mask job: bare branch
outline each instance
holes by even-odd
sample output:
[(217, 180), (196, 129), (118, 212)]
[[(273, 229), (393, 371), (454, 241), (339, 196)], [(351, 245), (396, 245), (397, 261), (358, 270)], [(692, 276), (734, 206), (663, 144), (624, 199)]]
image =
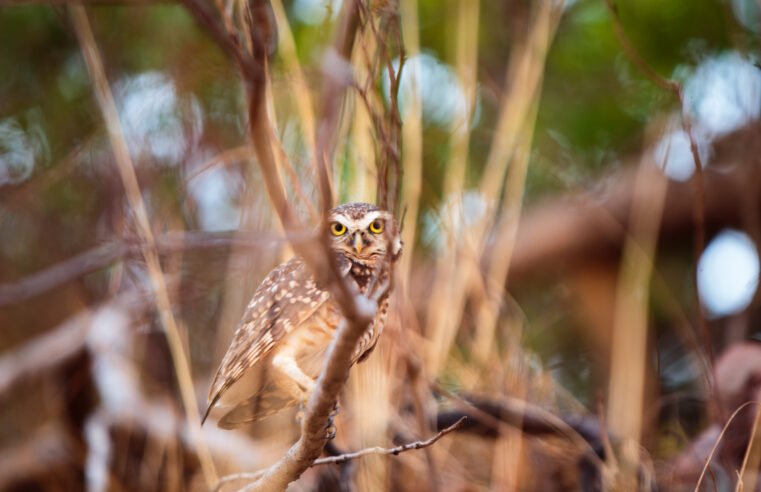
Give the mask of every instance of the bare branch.
[(284, 490), (289, 483), (297, 479), (318, 458), (327, 442), (326, 425), (330, 414), (347, 379), (352, 364), (351, 357), (358, 341), (374, 316), (377, 309), (378, 300), (389, 293), (390, 283), (377, 289), (374, 296), (369, 299), (363, 296), (357, 295), (354, 300), (357, 310), (351, 319), (344, 310), (345, 320), (342, 321), (328, 351), (326, 363), (317, 382), (316, 389), (309, 398), (300, 438), (289, 450), (284, 457), (265, 471), (261, 477), (245, 490), (270, 491)]
[(374, 447), (364, 449), (356, 452), (343, 454), (338, 456), (327, 457), (318, 459), (314, 462), (313, 466), (328, 464), (337, 464), (369, 455), (392, 455), (396, 456), (407, 451), (425, 448), (434, 444), (445, 435), (458, 429), (463, 426), (468, 417), (463, 416), (453, 424), (438, 432), (429, 439), (422, 441), (417, 441), (398, 446), (392, 448)]
[[(376, 314), (378, 299), (387, 294), (390, 285), (381, 286), (370, 299), (359, 294), (356, 288), (343, 280), (339, 272), (327, 238), (325, 218), (332, 202), (327, 163), (330, 151), (329, 146), (338, 121), (344, 88), (350, 84), (350, 77), (326, 81), (326, 94), (323, 99), (322, 124), (318, 129), (316, 158), (326, 164), (318, 167), (323, 217), (323, 226), (313, 244), (316, 248), (293, 244), (294, 249), (310, 267), (318, 281), (329, 290), (344, 318), (335, 335), (323, 370), (308, 404), (300, 438), (280, 461), (271, 466), (251, 488), (259, 490), (284, 490), (289, 483), (297, 479), (319, 456), (327, 441), (325, 425), (348, 376), (351, 365), (351, 357), (357, 342)], [(264, 82), (265, 52), (261, 36), (252, 36), (251, 56), (247, 55), (224, 30), (221, 23), (213, 17), (199, 0), (184, 0), (184, 4), (227, 54), (236, 59), (242, 75), (248, 100), (249, 134), (265, 183), (269, 197), (286, 233), (301, 230), (301, 225), (287, 199), (273, 152), (272, 140), (276, 138), (263, 105), (265, 86)], [(344, 63), (353, 46), (358, 14), (356, 0), (345, 2), (332, 63)]]
[(328, 164), (332, 155), (335, 135), (338, 126), (346, 88), (351, 85), (353, 77), (349, 63), (355, 40), (359, 19), (359, 4), (361, 0), (350, 0), (343, 3), (337, 34), (332, 48), (327, 53), (323, 62), (323, 71), (324, 79), (323, 92), (319, 99), (322, 103), (319, 114), (320, 120), (317, 127), (316, 144), (316, 154), (319, 186), (321, 191), (321, 201), (323, 214), (332, 206), (333, 193), (330, 175), (332, 167)]
[[(532, 207), (521, 221), (508, 282), (520, 282), (533, 275), (602, 258), (616, 258), (622, 247), (632, 199), (636, 172), (627, 163), (621, 172), (601, 178), (591, 192), (552, 198)], [(761, 169), (748, 160), (747, 165), (733, 166), (733, 162), (744, 162), (740, 150), (755, 155), (759, 150), (757, 135), (761, 128), (756, 122), (714, 141), (713, 165), (705, 170), (705, 202), (706, 208), (705, 227), (711, 232), (726, 227), (737, 227), (741, 220), (743, 207), (758, 208), (761, 204)], [(690, 183), (669, 181), (660, 237), (681, 242), (694, 231), (692, 193)], [(655, 180), (661, 172), (654, 163), (650, 167)], [(487, 256), (497, 254), (493, 249)]]
[(96, 271), (124, 257), (133, 249), (125, 243), (108, 243), (96, 247), (39, 272), (26, 277), (14, 283), (0, 284), (0, 306), (6, 306), (16, 304), (25, 301), (86, 274)]
[[(0, 307), (23, 302), (73, 280), (106, 267), (125, 258), (142, 255), (143, 243), (139, 237), (127, 237), (117, 241), (109, 241), (12, 283), (0, 284)], [(286, 236), (271, 234), (250, 233), (235, 234), (228, 232), (185, 231), (168, 231), (163, 234), (155, 237), (155, 248), (160, 255), (180, 251), (212, 249), (217, 248), (240, 247), (252, 249), (260, 249), (288, 241), (292, 244), (304, 244), (313, 241), (313, 234), (293, 233)]]
[[(430, 438), (426, 440), (413, 442), (391, 448), (386, 448), (378, 446), (363, 449), (355, 452), (321, 458), (314, 461), (312, 466), (316, 466), (330, 464), (338, 464), (363, 457), (369, 455), (391, 455), (396, 456), (404, 452), (426, 448), (434, 444), (444, 436), (461, 428), (465, 423), (467, 416), (463, 416), (453, 424), (438, 432)], [(264, 472), (257, 472), (255, 473), (242, 473), (229, 475), (220, 479), (214, 491), (217, 491), (221, 489), (225, 484), (239, 480), (255, 480), (260, 478)], [(242, 490), (249, 490), (245, 488)]]

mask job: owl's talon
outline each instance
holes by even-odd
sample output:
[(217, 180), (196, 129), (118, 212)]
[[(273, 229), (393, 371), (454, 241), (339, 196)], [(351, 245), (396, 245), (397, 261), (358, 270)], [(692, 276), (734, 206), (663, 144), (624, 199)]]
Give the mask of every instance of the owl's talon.
[(337, 401), (334, 406), (329, 415), (329, 417), (331, 420), (340, 413), (340, 407)]
[(329, 440), (333, 440), (336, 436), (337, 431), (336, 427), (333, 425), (326, 430), (326, 439)]
[(297, 424), (301, 425), (303, 422), (305, 418), (306, 414), (306, 400), (303, 400), (299, 403), (297, 412), (295, 418)]
[(326, 439), (328, 440), (332, 440), (336, 437), (337, 429), (333, 421), (333, 417), (332, 416), (327, 419), (329, 420), (328, 421), (326, 427)]
[[(335, 305), (328, 301), (329, 293), (320, 287), (303, 259), (294, 258), (272, 270), (260, 284), (233, 336), (233, 340), (213, 380), (210, 392), (210, 406), (216, 406), (226, 391), (240, 383), (242, 372), (254, 367), (262, 370), (261, 394), (253, 395), (268, 405), (266, 412), (250, 408), (251, 398), (236, 401), (233, 409), (228, 412), (230, 426), (257, 420), (298, 402), (302, 404), (296, 420), (304, 424), (306, 401), (316, 388), (315, 371), (306, 374), (301, 366), (307, 360), (305, 355), (321, 352), (328, 347), (332, 336), (315, 336), (336, 329), (340, 318), (335, 316)], [(347, 279), (353, 279), (364, 295), (378, 306), (371, 324), (352, 355), (351, 364), (364, 360), (373, 349), (385, 324), (392, 267), (402, 250), (402, 242), (398, 223), (390, 212), (366, 203), (348, 203), (329, 210), (329, 245)], [(328, 428), (330, 439), (336, 434), (331, 421)], [(336, 406), (330, 416), (335, 416), (339, 410)], [(306, 347), (317, 343), (317, 348)]]

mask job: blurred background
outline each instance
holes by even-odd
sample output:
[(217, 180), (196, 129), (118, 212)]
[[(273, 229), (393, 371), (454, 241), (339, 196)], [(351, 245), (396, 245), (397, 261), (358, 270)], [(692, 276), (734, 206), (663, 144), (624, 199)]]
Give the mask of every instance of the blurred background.
[[(266, 103), (277, 159), (291, 201), (308, 229), (320, 223), (314, 157), (325, 127), (335, 202), (383, 202), (404, 219), (404, 257), (398, 267), (391, 319), (376, 353), (352, 371), (338, 419), (336, 445), (346, 451), (426, 439), (456, 415), (470, 415), (472, 424), (424, 449), (395, 456), (370, 456), (346, 466), (315, 467), (291, 487), (300, 490), (760, 490), (761, 448), (761, 343), (758, 245), (761, 238), (761, 70), (758, 63), (761, 10), (756, 0), (639, 1), (609, 5), (604, 1), (364, 0), (360, 5), (346, 62), (336, 61), (349, 0), (274, 0), (266, 5), (268, 72)], [(205, 408), (207, 388), (249, 298), (267, 272), (290, 255), (250, 144), (246, 95), (236, 66), (181, 2), (86, 0), (86, 16), (60, 0), (3, 0), (0, 11), (0, 490), (205, 490), (227, 473), (258, 470), (279, 458), (299, 434), (293, 414), (287, 412), (236, 432), (193, 421)], [(134, 170), (166, 290), (158, 293), (136, 205), (125, 189), (118, 159), (126, 157)], [(82, 52), (97, 51), (121, 124), (117, 135), (106, 130), (107, 106), (96, 98), (97, 79)], [(206, 4), (229, 33), (244, 32), (245, 1), (220, 0)], [(168, 333), (162, 298), (176, 328)], [(243, 480), (224, 484), (224, 491), (244, 487)], [(119, 157), (117, 142), (125, 142), (128, 155)], [(324, 109), (337, 100), (338, 117)]]

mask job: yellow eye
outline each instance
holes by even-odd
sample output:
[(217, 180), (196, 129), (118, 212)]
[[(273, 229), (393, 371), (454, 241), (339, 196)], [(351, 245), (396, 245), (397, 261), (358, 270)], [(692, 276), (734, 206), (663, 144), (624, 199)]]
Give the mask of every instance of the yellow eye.
[(346, 226), (343, 224), (339, 222), (333, 222), (330, 226), (331, 233), (335, 236), (341, 236), (345, 234), (347, 230)]
[(380, 220), (374, 220), (370, 225), (370, 231), (375, 234), (379, 234), (383, 232), (383, 222)]

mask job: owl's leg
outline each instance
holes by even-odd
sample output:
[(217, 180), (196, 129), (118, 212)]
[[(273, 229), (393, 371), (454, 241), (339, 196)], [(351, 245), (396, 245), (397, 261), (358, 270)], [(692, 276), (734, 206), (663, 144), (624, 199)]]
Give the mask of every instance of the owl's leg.
[[(272, 364), (279, 372), (290, 380), (294, 384), (287, 384), (286, 386), (293, 395), (293, 396), (300, 400), (299, 411), (296, 418), (299, 423), (303, 418), (307, 401), (316, 386), (316, 382), (302, 371), (295, 359), (294, 355), (289, 351), (282, 351), (273, 357)], [(327, 439), (332, 440), (336, 434), (336, 429), (333, 420), (338, 411), (338, 401), (330, 413), (326, 427), (326, 435)]]
[(292, 383), (285, 385), (292, 395), (300, 401), (305, 404), (311, 394), (316, 386), (316, 382), (310, 377), (303, 372), (297, 363), (293, 354), (289, 351), (282, 351), (273, 357), (271, 365), (275, 368)]
[(283, 385), (288, 391), (299, 403), (296, 421), (300, 424), (303, 419), (306, 403), (316, 384), (311, 378), (302, 371), (290, 350), (284, 350), (274, 356), (272, 360), (272, 365), (280, 374), (284, 378)]

